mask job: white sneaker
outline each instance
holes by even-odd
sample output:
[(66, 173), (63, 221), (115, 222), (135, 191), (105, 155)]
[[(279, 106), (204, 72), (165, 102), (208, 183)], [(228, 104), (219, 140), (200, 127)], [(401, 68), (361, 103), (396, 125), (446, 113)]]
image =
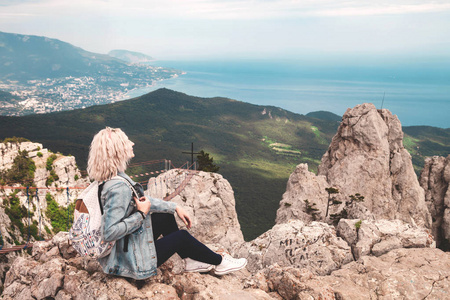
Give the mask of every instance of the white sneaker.
[(186, 258), (184, 259), (185, 263), (185, 272), (208, 272), (214, 268), (214, 265), (194, 260), (190, 258)]
[(236, 259), (232, 257), (228, 254), (224, 254), (222, 257), (222, 263), (214, 267), (214, 273), (217, 275), (223, 275), (236, 271), (243, 269), (246, 265), (248, 260), (244, 258)]

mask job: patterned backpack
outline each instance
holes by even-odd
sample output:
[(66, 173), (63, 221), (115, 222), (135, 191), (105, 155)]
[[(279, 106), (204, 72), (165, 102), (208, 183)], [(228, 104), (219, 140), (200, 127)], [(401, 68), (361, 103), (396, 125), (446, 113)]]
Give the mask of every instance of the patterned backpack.
[[(116, 241), (108, 242), (102, 241), (101, 224), (103, 212), (103, 208), (100, 197), (103, 183), (100, 184), (96, 181), (94, 181), (83, 191), (77, 200), (74, 212), (74, 219), (73, 224), (69, 232), (69, 237), (72, 246), (81, 256), (89, 256), (93, 258), (100, 258), (109, 255)], [(110, 179), (119, 179), (126, 182), (138, 199), (140, 198), (138, 193), (129, 181), (121, 176), (116, 176)]]

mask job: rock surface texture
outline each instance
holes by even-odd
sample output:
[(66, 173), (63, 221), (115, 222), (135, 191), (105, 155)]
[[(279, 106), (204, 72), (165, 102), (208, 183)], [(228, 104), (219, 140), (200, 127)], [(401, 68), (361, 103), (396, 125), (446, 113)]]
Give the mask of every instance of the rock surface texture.
[(356, 260), (365, 255), (369, 255), (380, 256), (392, 250), (400, 248), (435, 248), (435, 243), (429, 230), (406, 223), (399, 220), (386, 220), (368, 221), (341, 219), (336, 229), (337, 235), (345, 240), (352, 248), (352, 252)]
[[(373, 104), (363, 104), (347, 110), (337, 133), (333, 138), (329, 148), (322, 158), (318, 174), (326, 177), (329, 184), (339, 189), (342, 201), (347, 200), (349, 195), (360, 194), (365, 197), (363, 205), (371, 211), (377, 219), (398, 219), (431, 229), (431, 217), (426, 206), (423, 190), (420, 186), (413, 168), (411, 156), (403, 146), (403, 134), (400, 121), (386, 109), (377, 110)], [(350, 216), (356, 218), (359, 216)]]
[[(276, 263), (251, 272), (243, 270), (220, 277), (211, 274), (174, 272), (173, 264), (170, 260), (160, 267), (157, 276), (139, 282), (132, 280), (103, 274), (96, 260), (77, 256), (68, 244), (67, 233), (61, 232), (50, 241), (37, 242), (33, 248), (32, 257), (18, 257), (7, 273), (4, 285), (3, 299), (138, 299), (301, 299), (447, 299), (450, 288), (450, 258), (448, 253), (435, 248), (427, 248), (395, 249), (378, 257), (374, 256), (361, 256), (359, 260), (341, 266), (328, 275), (318, 275), (309, 264), (305, 267), (290, 265), (282, 266)], [(326, 224), (312, 223), (315, 230), (303, 226), (303, 231), (310, 230), (316, 231), (321, 226), (326, 227)], [(335, 251), (334, 247), (323, 244), (322, 248), (329, 248), (328, 253)], [(328, 265), (323, 264), (323, 274), (329, 273)], [(312, 258), (314, 265), (318, 262), (317, 258)], [(317, 254), (327, 256), (323, 251)]]
[[(308, 164), (299, 164), (289, 178), (286, 190), (280, 203), (280, 209), (277, 211), (276, 224), (285, 223), (291, 219), (296, 219), (307, 222), (323, 220), (325, 220), (325, 214), (328, 194), (325, 190), (329, 185), (326, 180), (326, 176), (317, 176), (308, 170)], [(322, 213), (315, 218), (306, 212), (306, 205), (305, 200), (309, 200), (307, 201)]]
[[(320, 164), (317, 178), (307, 173), (305, 167), (299, 167), (296, 171), (299, 175), (291, 176), (288, 186), (298, 186), (292, 191), (288, 190), (283, 197), (282, 203), (277, 214), (277, 223), (285, 222), (287, 218), (281, 216), (299, 216), (303, 218), (305, 209), (303, 203), (305, 199), (314, 200), (313, 195), (316, 195), (317, 206), (320, 210), (322, 217), (326, 214), (323, 207), (327, 200), (324, 196), (323, 177), (329, 186), (336, 188), (340, 191), (334, 197), (343, 204), (331, 206), (329, 215), (341, 212), (344, 207), (348, 214), (348, 218), (373, 219), (398, 219), (408, 223), (424, 227), (431, 228), (431, 216), (427, 209), (424, 192), (420, 186), (412, 165), (411, 156), (402, 145), (403, 133), (398, 118), (385, 109), (377, 110), (373, 104), (362, 104), (346, 111), (337, 133), (333, 138), (328, 150), (324, 155)], [(359, 194), (365, 197), (362, 203), (354, 203), (346, 207), (345, 203), (349, 201), (349, 196)], [(290, 200), (291, 206), (282, 205)], [(293, 205), (295, 199), (298, 203)]]
[(234, 251), (241, 257), (246, 257), (248, 260), (247, 268), (252, 272), (256, 272), (275, 263), (283, 267), (292, 266), (298, 268), (306, 268), (315, 274), (326, 275), (346, 264), (353, 260), (350, 247), (345, 241), (337, 237), (334, 228), (324, 223), (314, 222), (306, 226), (304, 222), (297, 220), (291, 220), (290, 222), (276, 225), (270, 230), (266, 232), (254, 240), (240, 247), (239, 251)]
[(425, 192), (426, 203), (431, 214), (433, 222), (432, 225), (432, 231), (438, 247), (447, 251), (450, 251), (450, 191), (449, 187), (450, 179), (450, 155), (445, 158), (436, 156), (427, 158), (419, 179), (421, 185)]
[(316, 276), (305, 269), (298, 269), (290, 267), (284, 268), (275, 265), (265, 270), (268, 285), (270, 290), (276, 291), (285, 299), (348, 299), (352, 300), (383, 299), (448, 299), (450, 291), (450, 262), (448, 254), (438, 249), (429, 249), (397, 249), (379, 257), (365, 256), (359, 260), (346, 265), (341, 269), (333, 272), (328, 276)]
[(94, 260), (77, 256), (68, 244), (67, 234), (61, 232), (50, 241), (44, 242), (37, 242), (31, 258), (18, 257), (15, 261), (5, 278), (5, 288), (3, 292), (3, 299), (78, 299), (82, 300), (113, 299), (240, 299), (274, 299), (263, 290), (251, 288), (245, 288), (245, 283), (250, 274), (244, 270), (220, 278), (212, 275), (193, 273), (176, 274), (172, 270), (172, 265), (170, 261), (159, 268), (158, 275), (145, 281), (138, 281), (108, 275), (103, 273), (98, 263)]
[(43, 145), (39, 143), (27, 142), (16, 143), (12, 143), (8, 142), (9, 143), (0, 143), (0, 171), (8, 170), (12, 167), (14, 160), (19, 153), (19, 151), (25, 151), (30, 152), (35, 151), (38, 149), (42, 149)]

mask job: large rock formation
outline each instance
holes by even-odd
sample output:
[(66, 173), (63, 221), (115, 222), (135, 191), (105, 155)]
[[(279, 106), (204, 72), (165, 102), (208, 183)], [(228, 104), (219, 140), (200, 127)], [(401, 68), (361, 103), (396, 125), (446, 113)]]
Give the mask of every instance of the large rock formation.
[(249, 260), (247, 267), (250, 271), (255, 272), (276, 263), (282, 267), (291, 266), (298, 268), (306, 268), (315, 274), (324, 275), (328, 274), (353, 260), (350, 247), (345, 241), (337, 237), (334, 228), (324, 223), (312, 222), (308, 227), (301, 221), (292, 219), (289, 223), (275, 225), (271, 230), (266, 232), (254, 240), (241, 246), (239, 250), (235, 251), (240, 257), (245, 257)]
[[(31, 222), (37, 222), (38, 226), (43, 237), (48, 237), (48, 233), (43, 229), (46, 227), (52, 230), (51, 220), (48, 219), (45, 213), (47, 206), (46, 196), (50, 195), (62, 208), (75, 201), (82, 189), (71, 189), (67, 192), (66, 187), (86, 187), (89, 183), (88, 178), (83, 178), (73, 156), (65, 156), (61, 154), (55, 154), (44, 148), (42, 144), (30, 142), (9, 142), (7, 143), (0, 143), (0, 172), (6, 173), (13, 167), (15, 158), (21, 153), (26, 151), (28, 156), (35, 164), (34, 176), (32, 184), (35, 186), (28, 191), (28, 198), (25, 188), (22, 183), (12, 182), (6, 182), (7, 187), (0, 190), (0, 196), (4, 199), (8, 199), (17, 198), (22, 206), (30, 210)], [(6, 222), (1, 222), (0, 228), (6, 247), (15, 243), (13, 241), (22, 242), (27, 239), (18, 229), (17, 226), (6, 226)], [(22, 220), (22, 224), (28, 224), (27, 216), (25, 213)], [(9, 217), (2, 214), (3, 208), (0, 211), (0, 219)], [(51, 164), (46, 164), (51, 157)], [(14, 190), (18, 187), (18, 192)]]
[[(321, 176), (325, 177), (329, 187), (337, 188), (339, 192), (336, 196), (336, 200), (343, 202), (340, 206), (332, 205), (330, 213), (339, 213), (345, 207), (349, 218), (378, 219), (399, 219), (409, 223), (431, 228), (431, 217), (426, 206), (424, 192), (419, 184), (412, 165), (411, 157), (402, 144), (403, 133), (398, 118), (385, 109), (377, 110), (373, 104), (363, 104), (347, 110), (337, 133), (333, 138), (328, 150), (324, 155), (320, 164), (317, 179), (311, 179), (311, 175), (303, 175), (303, 181), (298, 183), (291, 182), (287, 185), (306, 186), (315, 187), (317, 198), (323, 199), (323, 185), (317, 184), (311, 180), (322, 182)], [(282, 197), (285, 203), (290, 199), (295, 199), (300, 203), (289, 207), (282, 205), (277, 213), (279, 223), (285, 221), (280, 215), (304, 215), (300, 211), (303, 201), (314, 194), (314, 190), (297, 189), (292, 196), (287, 193)], [(349, 201), (349, 196), (358, 193), (365, 197), (364, 202), (351, 205), (347, 208), (345, 203)], [(316, 204), (324, 216), (323, 200), (318, 199)], [(281, 212), (293, 208), (295, 212)]]
[[(276, 263), (263, 268), (252, 274), (244, 270), (220, 277), (209, 274), (187, 273), (175, 273), (170, 261), (159, 267), (158, 275), (142, 282), (103, 274), (97, 261), (75, 255), (73, 248), (69, 246), (66, 233), (60, 233), (50, 241), (37, 242), (33, 248), (32, 257), (18, 257), (6, 275), (2, 300), (17, 299), (88, 299), (239, 299), (374, 299), (447, 299), (450, 283), (450, 255), (438, 249), (395, 249), (379, 257), (371, 256), (363, 256), (357, 261), (342, 266), (328, 275), (318, 275), (309, 269), (290, 266), (281, 266)], [(327, 225), (315, 224), (316, 228)], [(323, 248), (329, 247), (324, 243)]]
[(243, 299), (274, 299), (269, 294), (262, 290), (245, 288), (246, 279), (250, 276), (245, 270), (228, 275), (221, 278), (211, 275), (204, 275), (195, 273), (183, 274), (176, 274), (172, 272), (172, 266), (169, 262), (160, 267), (158, 275), (145, 281), (138, 281), (107, 275), (102, 272), (97, 262), (88, 258), (76, 256), (68, 244), (67, 233), (59, 233), (53, 240), (45, 242), (37, 242), (31, 258), (18, 257), (6, 275), (3, 299), (78, 299), (82, 300), (97, 299)]
[[(209, 244), (219, 244), (229, 250), (235, 244), (240, 244), (244, 242), (243, 235), (241, 231), (235, 208), (235, 202), (233, 189), (227, 180), (217, 173), (199, 172), (190, 171), (190, 176), (186, 170), (173, 169), (155, 178), (150, 179), (148, 185), (147, 193), (152, 196), (158, 198), (162, 198), (175, 193), (176, 195), (170, 201), (180, 204), (189, 214), (193, 221), (193, 225), (190, 230), (191, 234), (204, 243)], [(180, 191), (174, 192), (178, 187), (185, 187)], [(185, 227), (183, 223), (178, 223), (181, 228)]]
[[(317, 176), (308, 170), (308, 164), (299, 164), (289, 178), (286, 190), (280, 203), (280, 208), (277, 212), (276, 220), (276, 224), (285, 223), (291, 219), (296, 219), (307, 222), (322, 220), (325, 220), (325, 214), (327, 203), (328, 195), (325, 189), (329, 186), (325, 176)], [(316, 218), (311, 214), (307, 214), (307, 205), (304, 200), (308, 200), (310, 206), (317, 208), (319, 213)]]
[(436, 156), (427, 158), (419, 180), (422, 187), (425, 191), (425, 200), (432, 217), (432, 232), (436, 240), (437, 246), (448, 251), (450, 248), (450, 191), (449, 187), (450, 179), (450, 155), (445, 158)]

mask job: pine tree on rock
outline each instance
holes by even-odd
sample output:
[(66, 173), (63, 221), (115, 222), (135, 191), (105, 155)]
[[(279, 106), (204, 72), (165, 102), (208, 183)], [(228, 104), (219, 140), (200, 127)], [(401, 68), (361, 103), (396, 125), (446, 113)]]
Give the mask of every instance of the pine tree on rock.
[(219, 170), (221, 168), (213, 163), (213, 158), (208, 155), (210, 154), (203, 151), (202, 149), (197, 157), (198, 163), (198, 170), (208, 172), (213, 172), (217, 173)]

